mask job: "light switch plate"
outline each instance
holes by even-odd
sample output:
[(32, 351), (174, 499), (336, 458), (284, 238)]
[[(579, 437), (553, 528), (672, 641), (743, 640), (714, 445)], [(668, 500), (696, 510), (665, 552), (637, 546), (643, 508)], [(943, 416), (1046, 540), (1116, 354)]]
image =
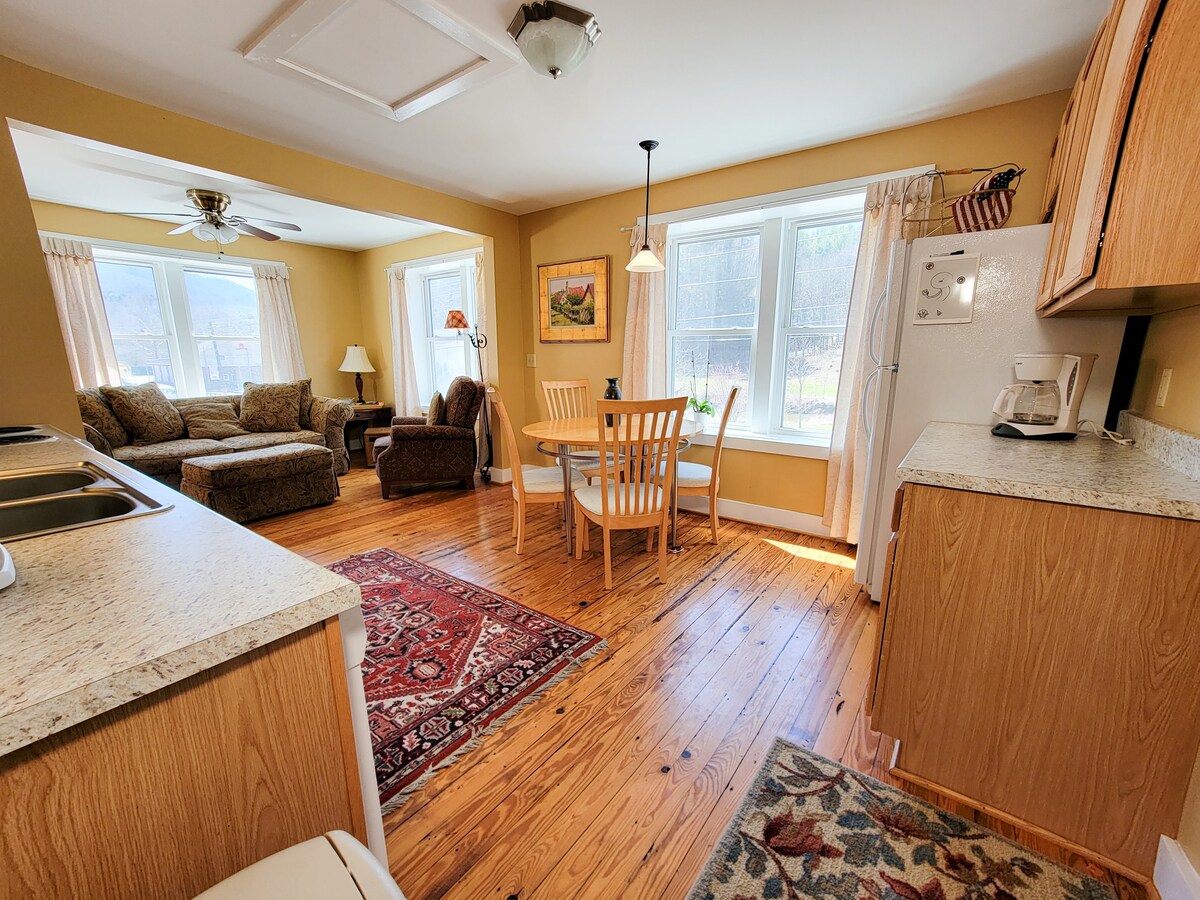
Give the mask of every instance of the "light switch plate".
[(1164, 368), (1160, 377), (1156, 401), (1156, 405), (1160, 407), (1165, 406), (1167, 400), (1170, 383), (1173, 372), (1173, 368)]
[(526, 360), (526, 364), (528, 368), (536, 368), (536, 354), (527, 354)]
[(964, 324), (972, 321), (975, 289), (978, 276), (980, 254), (958, 254), (949, 256), (931, 257), (921, 261), (916, 301), (913, 314), (913, 325), (950, 324)]

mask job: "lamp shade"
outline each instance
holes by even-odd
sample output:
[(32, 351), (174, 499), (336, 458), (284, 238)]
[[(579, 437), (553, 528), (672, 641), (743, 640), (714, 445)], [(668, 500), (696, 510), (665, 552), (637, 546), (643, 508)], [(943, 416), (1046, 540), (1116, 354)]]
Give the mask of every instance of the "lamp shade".
[(453, 309), (448, 311), (444, 327), (447, 330), (467, 330), (469, 327), (465, 314), (462, 310)]
[(643, 247), (626, 266), (627, 271), (634, 272), (659, 272), (665, 270), (665, 266), (649, 247)]
[(523, 4), (507, 30), (535, 72), (556, 79), (561, 75), (570, 74), (585, 58), (600, 34), (600, 29), (591, 13), (554, 0), (545, 0), (529, 4)]
[(358, 345), (351, 345), (346, 348), (346, 355), (339, 368), (342, 372), (365, 373), (372, 373), (376, 372), (368, 357), (365, 347)]

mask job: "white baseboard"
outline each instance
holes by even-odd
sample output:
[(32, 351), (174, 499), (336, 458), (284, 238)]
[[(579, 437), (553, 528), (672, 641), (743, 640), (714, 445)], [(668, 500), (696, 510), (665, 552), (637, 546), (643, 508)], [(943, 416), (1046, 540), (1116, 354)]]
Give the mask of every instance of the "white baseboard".
[(512, 482), (512, 472), (511, 468), (490, 468), (491, 482), (497, 484), (507, 484)]
[(1162, 900), (1200, 900), (1200, 874), (1178, 842), (1165, 836), (1160, 836), (1159, 846), (1155, 865), (1153, 882)]
[[(781, 528), (820, 537), (828, 537), (829, 529), (822, 522), (819, 516), (795, 511), (753, 504), (723, 498), (718, 500), (718, 512), (720, 516), (740, 521), (772, 527)], [(708, 512), (708, 501), (701, 497), (681, 497), (679, 501), (680, 507), (691, 511)]]

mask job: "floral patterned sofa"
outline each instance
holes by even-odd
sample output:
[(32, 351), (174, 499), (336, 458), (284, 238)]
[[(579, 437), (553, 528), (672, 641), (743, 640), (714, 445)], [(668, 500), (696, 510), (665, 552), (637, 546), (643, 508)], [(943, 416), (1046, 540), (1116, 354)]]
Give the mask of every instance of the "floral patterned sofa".
[[(344, 426), (353, 414), (351, 401), (332, 398), (313, 396), (300, 407), (299, 430), (275, 431), (256, 431), (219, 438), (194, 438), (189, 435), (173, 440), (136, 443), (131, 440), (101, 389), (84, 389), (75, 391), (87, 439), (98, 450), (174, 488), (179, 488), (183, 460), (287, 444), (308, 444), (326, 447), (332, 452), (334, 472), (339, 476), (349, 470), (349, 458), (344, 441)], [(231, 404), (236, 414), (241, 412), (242, 395), (221, 395), (169, 400), (181, 413), (189, 407), (219, 403)]]

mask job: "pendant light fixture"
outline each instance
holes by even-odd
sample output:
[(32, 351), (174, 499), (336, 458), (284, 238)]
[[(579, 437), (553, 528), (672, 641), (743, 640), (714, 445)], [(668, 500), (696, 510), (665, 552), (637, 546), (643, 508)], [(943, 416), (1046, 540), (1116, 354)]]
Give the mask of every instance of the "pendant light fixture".
[(522, 4), (508, 27), (507, 31), (535, 72), (557, 80), (560, 75), (569, 75), (586, 57), (600, 35), (600, 29), (594, 17), (590, 12), (553, 0)]
[(634, 272), (660, 272), (665, 270), (665, 264), (655, 255), (650, 246), (648, 237), (649, 219), (650, 172), (650, 161), (651, 153), (659, 144), (654, 140), (643, 140), (638, 144), (647, 153), (647, 170), (645, 196), (645, 215), (643, 231), (644, 240), (642, 248), (626, 266), (627, 271)]

